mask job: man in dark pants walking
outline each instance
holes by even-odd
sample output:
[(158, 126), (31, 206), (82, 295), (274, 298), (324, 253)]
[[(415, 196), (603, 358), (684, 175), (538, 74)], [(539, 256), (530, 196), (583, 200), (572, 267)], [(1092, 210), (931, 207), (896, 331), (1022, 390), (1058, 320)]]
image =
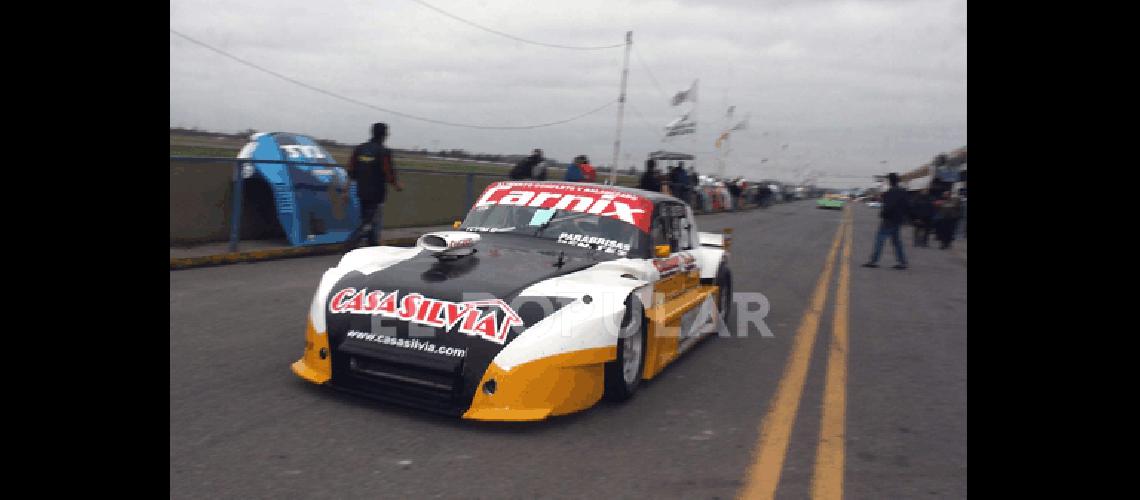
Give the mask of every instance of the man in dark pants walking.
[(372, 136), (370, 140), (355, 147), (349, 160), (347, 168), (350, 177), (357, 182), (357, 191), (361, 204), (361, 222), (346, 241), (346, 252), (355, 248), (366, 227), (371, 226), (368, 236), (369, 244), (373, 246), (379, 245), (382, 226), (382, 206), (386, 198), (386, 184), (392, 184), (398, 192), (404, 189), (397, 177), (393, 164), (391, 150), (384, 145), (387, 135), (387, 125), (383, 123), (375, 123), (372, 127)]
[(947, 190), (942, 193), (942, 198), (936, 202), (935, 228), (938, 239), (941, 241), (940, 249), (947, 249), (951, 246), (960, 214), (960, 209), (958, 200), (954, 198), (951, 191)]
[(934, 212), (934, 208), (926, 190), (922, 190), (915, 198), (911, 209), (911, 217), (913, 218), (914, 230), (914, 247), (928, 247), (929, 234), (933, 231), (933, 225), (932, 220)]
[(877, 233), (873, 253), (869, 262), (865, 263), (863, 267), (877, 267), (884, 241), (890, 237), (893, 246), (897, 263), (893, 268), (898, 269), (907, 269), (907, 263), (903, 247), (900, 240), (900, 228), (907, 220), (909, 215), (908, 196), (906, 191), (898, 186), (899, 179), (897, 174), (892, 172), (887, 176), (891, 187), (883, 196), (883, 205), (880, 212), (881, 221)]

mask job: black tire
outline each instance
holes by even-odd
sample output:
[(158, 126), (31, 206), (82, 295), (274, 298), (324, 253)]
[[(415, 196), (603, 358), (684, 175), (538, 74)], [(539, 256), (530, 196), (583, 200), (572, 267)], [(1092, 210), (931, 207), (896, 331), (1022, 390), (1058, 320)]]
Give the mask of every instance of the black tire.
[(719, 310), (723, 320), (727, 323), (734, 303), (732, 299), (732, 280), (731, 271), (729, 270), (726, 262), (720, 262), (715, 280), (715, 284), (719, 287), (717, 300)]
[[(640, 385), (645, 365), (645, 356), (647, 349), (647, 322), (644, 315), (644, 308), (638, 299), (631, 294), (626, 300), (626, 310), (621, 323), (621, 333), (617, 341), (617, 358), (605, 365), (605, 387), (604, 398), (611, 401), (624, 401), (630, 399), (636, 392)], [(631, 335), (637, 335), (640, 339), (640, 347), (639, 358), (637, 362), (636, 375), (631, 382), (626, 380), (625, 369), (627, 352), (625, 339)]]

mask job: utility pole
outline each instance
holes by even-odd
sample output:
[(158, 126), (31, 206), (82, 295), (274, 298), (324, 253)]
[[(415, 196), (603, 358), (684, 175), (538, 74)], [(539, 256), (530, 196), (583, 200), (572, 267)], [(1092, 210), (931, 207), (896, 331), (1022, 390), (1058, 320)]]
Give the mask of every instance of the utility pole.
[(727, 156), (728, 141), (731, 134), (730, 129), (734, 107), (731, 107), (725, 117), (725, 125), (721, 127), (722, 131), (717, 140), (718, 146), (718, 164), (717, 177), (724, 180), (726, 158)]
[(726, 179), (726, 165), (728, 157), (731, 152), (731, 132), (725, 137), (725, 149), (723, 154), (723, 158), (721, 162), (719, 175), (721, 179)]
[(616, 179), (620, 152), (621, 136), (624, 113), (624, 105), (626, 98), (626, 93), (629, 56), (632, 43), (632, 31), (627, 31), (626, 36), (626, 42), (619, 100), (619, 106), (617, 122), (617, 127), (614, 146), (613, 161), (611, 165), (609, 184), (616, 185)]

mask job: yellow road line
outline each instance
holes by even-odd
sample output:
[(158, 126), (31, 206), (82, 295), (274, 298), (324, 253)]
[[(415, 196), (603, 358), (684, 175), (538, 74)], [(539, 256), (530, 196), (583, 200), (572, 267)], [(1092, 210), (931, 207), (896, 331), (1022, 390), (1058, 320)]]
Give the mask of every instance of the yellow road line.
[(850, 261), (852, 241), (852, 225), (848, 223), (839, 276), (839, 280), (834, 302), (833, 331), (826, 374), (819, 441), (813, 475), (812, 499), (838, 500), (842, 498), (845, 456), (845, 420), (848, 352), (849, 341), (848, 328)]
[(753, 462), (748, 471), (744, 486), (740, 494), (741, 499), (773, 499), (775, 494), (803, 389), (820, 320), (826, 301), (835, 258), (849, 221), (850, 210), (845, 210), (841, 223), (837, 229), (822, 272), (816, 284), (809, 307), (805, 312), (794, 337), (790, 355), (778, 385), (776, 396), (762, 422)]

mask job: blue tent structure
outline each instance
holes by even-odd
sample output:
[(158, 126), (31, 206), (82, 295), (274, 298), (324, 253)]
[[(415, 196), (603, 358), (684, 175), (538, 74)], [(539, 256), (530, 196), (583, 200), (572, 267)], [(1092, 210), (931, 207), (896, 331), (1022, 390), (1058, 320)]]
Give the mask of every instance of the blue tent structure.
[[(241, 156), (252, 158), (252, 162), (243, 164), (243, 178), (263, 180), (268, 184), (279, 224), (290, 244), (300, 246), (343, 243), (360, 222), (360, 204), (355, 185), (350, 183), (346, 169), (336, 164), (332, 156), (313, 139), (304, 135), (281, 132), (255, 134)], [(310, 163), (260, 163), (256, 160), (272, 160)], [(348, 188), (348, 197), (343, 196)]]

